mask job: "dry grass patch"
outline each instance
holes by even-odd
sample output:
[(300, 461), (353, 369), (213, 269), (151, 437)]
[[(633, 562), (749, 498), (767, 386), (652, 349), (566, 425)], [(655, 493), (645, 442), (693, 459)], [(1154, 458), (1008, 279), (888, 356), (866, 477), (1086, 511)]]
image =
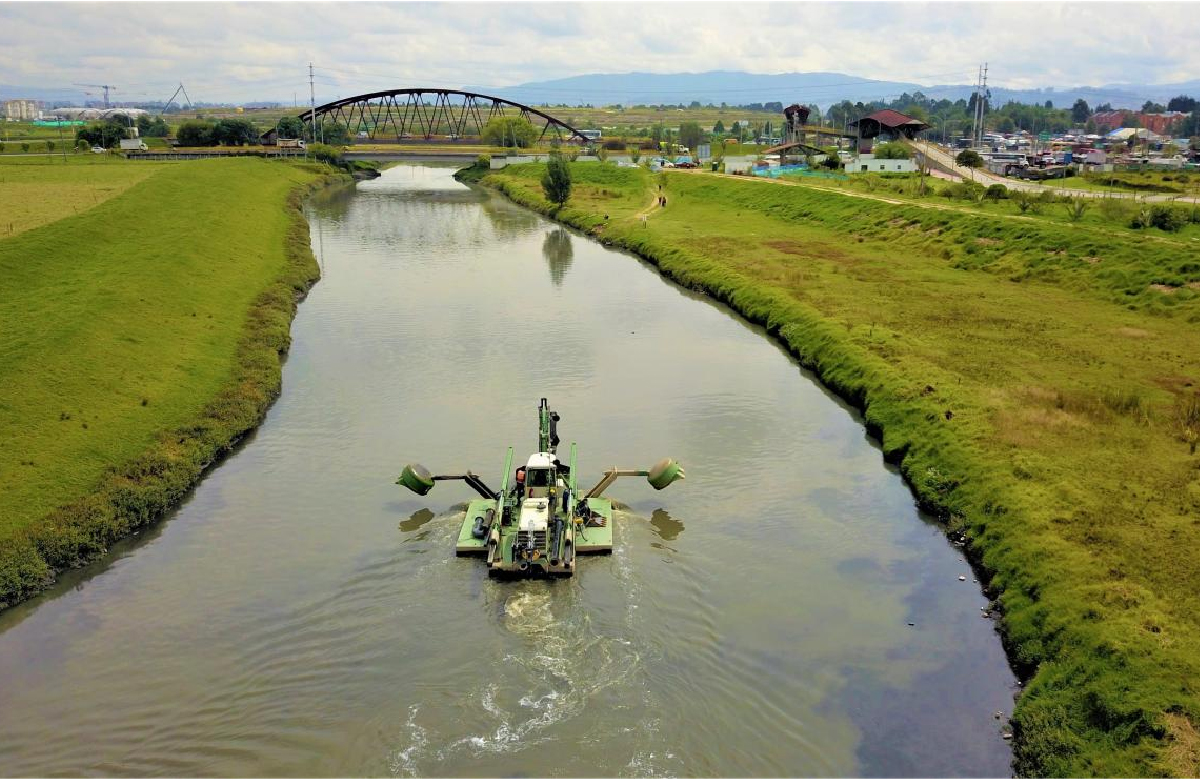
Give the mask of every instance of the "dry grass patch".
[(1176, 713), (1166, 713), (1165, 718), (1169, 741), (1163, 756), (1163, 762), (1169, 774), (1176, 777), (1200, 777), (1200, 735), (1193, 724), (1186, 716)]
[(134, 185), (162, 170), (162, 166), (152, 163), (114, 161), (106, 164), (72, 162), (40, 165), (0, 165), (0, 238), (6, 238), (49, 223), (85, 212), (115, 197)]

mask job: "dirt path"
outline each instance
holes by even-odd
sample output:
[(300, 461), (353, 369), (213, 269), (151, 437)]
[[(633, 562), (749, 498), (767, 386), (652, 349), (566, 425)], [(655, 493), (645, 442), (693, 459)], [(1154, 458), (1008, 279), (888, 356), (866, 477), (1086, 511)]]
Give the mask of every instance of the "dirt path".
[[(680, 174), (714, 176), (769, 185), (797, 186), (846, 197), (857, 198), (890, 204), (965, 214), (981, 218), (1006, 219), (1041, 224), (1042, 222), (1032, 217), (1012, 214), (987, 214), (958, 206), (909, 200), (901, 200), (865, 193), (848, 191), (806, 182), (791, 180), (706, 172), (698, 170), (686, 170), (676, 172)], [(1070, 223), (1055, 223), (1067, 228), (1085, 229), (1116, 237), (1128, 237), (1128, 234), (1095, 225), (1078, 225)], [(1191, 242), (1198, 242), (1200, 239), (1192, 238), (1188, 241), (1157, 236), (1144, 235), (1141, 239), (1168, 243), (1192, 249)], [(653, 210), (653, 204), (649, 210)]]

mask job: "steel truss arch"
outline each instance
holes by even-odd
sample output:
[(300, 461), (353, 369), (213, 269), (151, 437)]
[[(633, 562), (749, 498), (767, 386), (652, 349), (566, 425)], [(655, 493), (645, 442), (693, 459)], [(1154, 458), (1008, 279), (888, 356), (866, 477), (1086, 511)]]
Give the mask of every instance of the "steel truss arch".
[(527, 120), (536, 128), (541, 120), (540, 144), (551, 132), (558, 141), (588, 141), (580, 130), (535, 108), (502, 98), (457, 90), (434, 88), (405, 88), (364, 94), (331, 102), (303, 112), (298, 118), (305, 123), (308, 136), (312, 137), (314, 116), (321, 121), (328, 119), (342, 123), (353, 137), (365, 132), (368, 140), (432, 139), (437, 136), (478, 137), (489, 121), (495, 117), (516, 116)]

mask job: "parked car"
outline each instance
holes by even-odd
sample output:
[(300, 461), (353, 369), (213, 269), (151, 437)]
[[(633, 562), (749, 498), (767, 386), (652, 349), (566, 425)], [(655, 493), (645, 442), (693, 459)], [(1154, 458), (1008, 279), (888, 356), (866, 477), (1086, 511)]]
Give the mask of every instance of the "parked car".
[(107, 150), (103, 147), (99, 146), (93, 146), (90, 151), (95, 154), (105, 154)]

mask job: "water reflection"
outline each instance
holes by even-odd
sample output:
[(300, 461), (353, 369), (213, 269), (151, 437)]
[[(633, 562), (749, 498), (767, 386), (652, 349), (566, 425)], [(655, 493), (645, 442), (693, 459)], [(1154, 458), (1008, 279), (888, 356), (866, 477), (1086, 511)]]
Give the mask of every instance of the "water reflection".
[(549, 266), (551, 279), (555, 286), (561, 286), (566, 273), (572, 263), (573, 255), (572, 238), (568, 231), (560, 227), (552, 230), (547, 234), (542, 246), (542, 252)]
[(684, 531), (684, 524), (679, 520), (672, 518), (666, 510), (662, 509), (655, 509), (652, 514), (650, 524), (660, 538), (664, 541), (673, 541)]
[(406, 520), (399, 523), (399, 529), (404, 532), (411, 532), (419, 529), (435, 517), (435, 513), (426, 507), (415, 512)]
[(537, 215), (533, 212), (517, 207), (510, 203), (495, 197), (491, 197), (482, 201), (482, 210), (491, 222), (496, 238), (514, 238), (526, 235), (540, 229), (541, 224)]

